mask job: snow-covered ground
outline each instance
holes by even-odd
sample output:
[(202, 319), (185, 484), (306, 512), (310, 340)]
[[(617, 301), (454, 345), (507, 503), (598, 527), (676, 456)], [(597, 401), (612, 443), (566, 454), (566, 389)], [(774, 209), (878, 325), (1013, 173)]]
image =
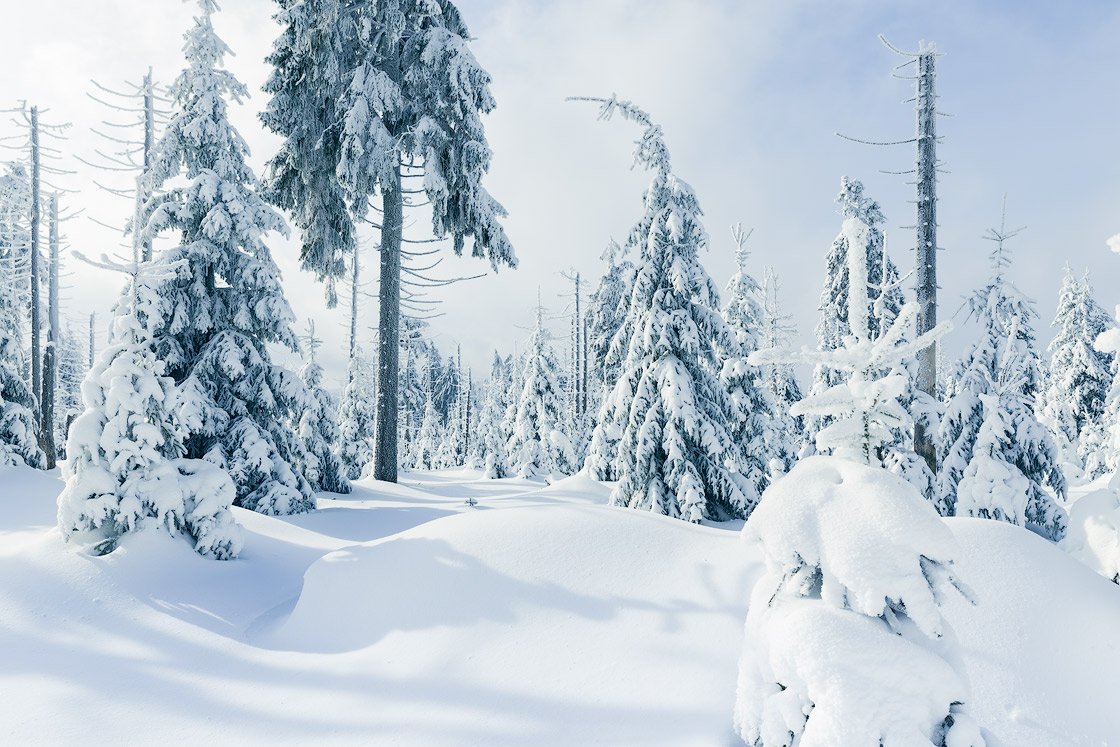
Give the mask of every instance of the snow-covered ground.
[[(53, 525), (58, 478), (30, 470), (0, 470), (0, 743), (56, 743), (484, 745), (734, 745), (730, 721), (749, 590), (762, 570), (757, 551), (740, 543), (735, 527), (707, 527), (604, 505), (607, 489), (579, 476), (549, 487), (523, 480), (486, 481), (468, 470), (405, 475), (400, 486), (360, 482), (351, 496), (320, 497), (320, 512), (276, 519), (235, 510), (246, 529), (245, 550), (234, 562), (201, 559), (186, 543), (155, 532), (126, 537), (118, 551), (99, 559), (65, 547)], [(977, 607), (950, 597), (945, 614), (960, 640), (973, 690), (971, 710), (994, 746), (1120, 745), (1120, 589), (1030, 532), (991, 520), (949, 519), (963, 549), (959, 572), (980, 599)]]

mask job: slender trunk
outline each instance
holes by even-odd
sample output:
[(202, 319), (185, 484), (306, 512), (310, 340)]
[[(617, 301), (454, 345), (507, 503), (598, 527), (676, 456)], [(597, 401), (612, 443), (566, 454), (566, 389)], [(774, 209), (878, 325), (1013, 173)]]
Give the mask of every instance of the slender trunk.
[[(357, 341), (358, 302), (360, 265), (357, 244), (354, 245), (351, 260), (351, 285), (352, 289), (351, 298), (349, 338), (349, 360), (352, 364), (356, 355)], [(349, 368), (351, 380), (355, 372), (351, 364)]]
[(31, 362), (32, 392), (36, 402), (36, 414), (41, 422), (42, 383), (40, 337), (40, 239), (41, 206), (40, 201), (40, 178), (39, 117), (38, 106), (30, 109), (31, 144), (30, 207), (30, 291), (31, 311), (30, 315), (31, 331)]
[(399, 384), (401, 239), (403, 227), (403, 195), (401, 191), (400, 167), (396, 166), (382, 187), (383, 226), (381, 233), (379, 295), (379, 344), (377, 406), (375, 436), (374, 479), (396, 483), (398, 463), (397, 447)]
[(95, 314), (91, 313), (89, 317), (89, 330), (88, 353), (88, 365), (91, 370), (94, 367), (96, 347), (95, 340)]
[[(143, 80), (144, 129), (143, 144), (143, 171), (137, 182), (136, 200), (137, 204), (136, 214), (138, 219), (142, 214), (142, 209), (148, 195), (142, 187), (146, 184), (146, 177), (150, 167), (152, 150), (154, 146), (155, 132), (154, 92), (153, 88), (151, 68), (150, 67)], [(144, 236), (140, 241), (141, 257), (144, 262), (149, 262), (152, 258), (152, 243), (150, 238)], [(142, 228), (137, 221), (133, 228), (134, 235), (143, 236)]]
[[(937, 322), (937, 287), (936, 264), (937, 255), (936, 174), (936, 107), (934, 53), (930, 50), (922, 53), (918, 58), (919, 70), (917, 97), (917, 219), (916, 225), (917, 285), (916, 295), (919, 308), (916, 333), (920, 335), (934, 328)], [(932, 344), (918, 353), (917, 387), (931, 397), (936, 398), (937, 366), (936, 345)], [(915, 425), (915, 452), (922, 456), (933, 473), (937, 472), (937, 460), (932, 434), (922, 423)]]
[(59, 250), (58, 193), (51, 193), (49, 201), (49, 245), (50, 257), (48, 287), (48, 318), (47, 341), (43, 362), (42, 399), (40, 429), (40, 446), (45, 455), (45, 469), (54, 469), (56, 454), (54, 433), (55, 413), (55, 398), (57, 371), (57, 353), (59, 328), (59, 274), (58, 270)]

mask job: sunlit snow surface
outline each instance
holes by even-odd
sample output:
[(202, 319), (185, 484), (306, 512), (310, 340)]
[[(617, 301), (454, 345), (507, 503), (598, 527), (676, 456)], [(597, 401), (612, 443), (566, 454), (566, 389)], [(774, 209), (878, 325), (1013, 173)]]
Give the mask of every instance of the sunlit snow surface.
[[(132, 537), (107, 558), (89, 558), (65, 546), (53, 526), (58, 479), (29, 470), (0, 470), (0, 743), (233, 744), (520, 745), (734, 745), (731, 717), (743, 623), (751, 586), (761, 570), (755, 549), (741, 545), (735, 527), (706, 527), (603, 505), (609, 490), (580, 476), (549, 487), (525, 480), (481, 480), (475, 472), (406, 473), (397, 487), (361, 481), (350, 496), (320, 497), (320, 512), (281, 520), (236, 510), (246, 530), (243, 556), (234, 562), (205, 561), (184, 542), (153, 533)], [(973, 690), (971, 710), (994, 745), (1120, 745), (1120, 635), (1120, 589), (1036, 536), (1010, 525), (956, 518), (949, 522), (961, 545), (960, 571), (980, 600), (977, 608), (951, 598), (945, 612), (960, 640)]]

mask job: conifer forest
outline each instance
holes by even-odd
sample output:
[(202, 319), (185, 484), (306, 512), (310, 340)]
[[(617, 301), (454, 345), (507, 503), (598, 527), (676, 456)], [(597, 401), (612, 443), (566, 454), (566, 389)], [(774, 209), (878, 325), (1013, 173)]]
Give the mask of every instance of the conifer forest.
[(732, 0), (111, 0), (5, 1), (0, 72), (0, 743), (15, 745), (397, 745), (403, 747), (1096, 747), (1120, 744), (1120, 155), (1116, 147), (1119, 9), (1110, 4), (843, 2)]

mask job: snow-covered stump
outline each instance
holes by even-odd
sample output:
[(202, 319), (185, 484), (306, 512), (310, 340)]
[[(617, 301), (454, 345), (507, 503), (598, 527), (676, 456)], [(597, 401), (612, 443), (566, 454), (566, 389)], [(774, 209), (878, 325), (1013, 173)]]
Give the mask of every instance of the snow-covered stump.
[(805, 459), (769, 488), (742, 530), (745, 541), (759, 544), (768, 569), (754, 589), (747, 618), (734, 717), (735, 732), (751, 747), (804, 747), (846, 745), (981, 747), (986, 743), (975, 721), (968, 715), (969, 687), (957, 656), (955, 639), (941, 614), (940, 601), (954, 590), (969, 594), (954, 574), (955, 538), (933, 508), (911, 484), (883, 469), (842, 458), (821, 456)]

